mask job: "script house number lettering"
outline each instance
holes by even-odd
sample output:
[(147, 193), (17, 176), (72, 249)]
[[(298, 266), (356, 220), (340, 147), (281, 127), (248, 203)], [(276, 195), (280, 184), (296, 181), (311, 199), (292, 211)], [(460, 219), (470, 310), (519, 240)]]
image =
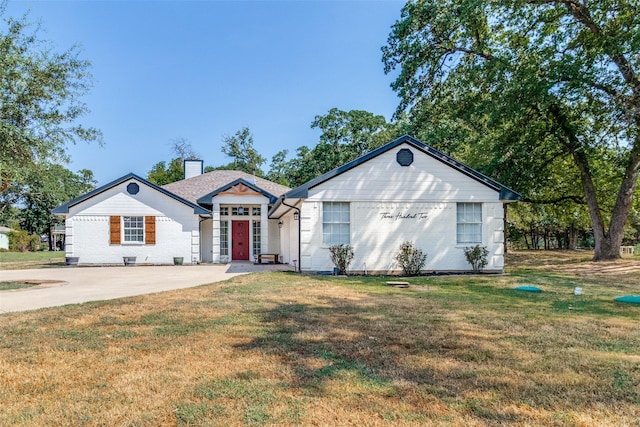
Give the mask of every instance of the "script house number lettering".
[(386, 219), (395, 220), (393, 221), (409, 219), (414, 220), (422, 220), (428, 218), (428, 212), (403, 213), (399, 213), (383, 212), (381, 214), (381, 219), (385, 220)]

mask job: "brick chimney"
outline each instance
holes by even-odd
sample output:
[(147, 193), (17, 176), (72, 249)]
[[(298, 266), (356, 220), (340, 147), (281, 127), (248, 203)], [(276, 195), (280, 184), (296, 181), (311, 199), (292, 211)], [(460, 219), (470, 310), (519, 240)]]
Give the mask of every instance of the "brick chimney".
[(186, 179), (197, 176), (203, 174), (203, 161), (198, 159), (184, 159), (184, 178)]

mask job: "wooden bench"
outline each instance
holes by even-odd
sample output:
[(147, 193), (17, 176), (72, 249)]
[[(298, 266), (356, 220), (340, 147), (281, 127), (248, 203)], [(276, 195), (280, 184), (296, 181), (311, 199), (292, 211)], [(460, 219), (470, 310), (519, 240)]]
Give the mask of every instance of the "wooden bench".
[(261, 264), (263, 260), (277, 264), (279, 263), (279, 254), (275, 253), (262, 253), (258, 255), (258, 263)]
[(626, 254), (633, 255), (635, 247), (633, 246), (621, 246), (620, 249), (620, 254), (622, 255)]

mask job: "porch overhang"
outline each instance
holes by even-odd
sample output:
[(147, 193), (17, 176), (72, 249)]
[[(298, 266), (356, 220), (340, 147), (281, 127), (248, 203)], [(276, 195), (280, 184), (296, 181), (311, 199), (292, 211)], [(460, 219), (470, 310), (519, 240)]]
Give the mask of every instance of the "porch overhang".
[(282, 195), (271, 208), (268, 213), (268, 219), (279, 219), (291, 211), (295, 209), (294, 206), (297, 206), (304, 197), (292, 198), (286, 198)]

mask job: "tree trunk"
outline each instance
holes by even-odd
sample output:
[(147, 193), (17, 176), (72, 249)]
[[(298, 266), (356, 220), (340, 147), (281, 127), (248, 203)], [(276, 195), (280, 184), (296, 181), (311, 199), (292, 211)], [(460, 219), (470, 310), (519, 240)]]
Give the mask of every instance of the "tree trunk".
[(55, 250), (54, 245), (52, 230), (52, 228), (50, 227), (47, 232), (48, 236), (48, 241), (49, 251), (51, 251)]
[[(583, 178), (583, 184), (585, 188), (589, 210), (592, 220), (597, 219), (597, 223), (593, 221), (595, 242), (595, 249), (594, 260), (596, 261), (620, 258), (620, 247), (622, 243), (624, 227), (630, 211), (634, 193), (640, 171), (640, 137), (636, 136), (633, 140), (624, 176), (616, 200), (608, 230), (605, 229), (595, 198), (595, 192), (590, 196), (589, 191), (593, 190)], [(607, 55), (616, 66), (631, 92), (626, 102), (628, 110), (631, 114), (637, 130), (640, 126), (640, 79), (633, 68), (633, 64), (628, 60), (619, 43), (612, 43), (601, 27), (596, 24), (592, 17), (587, 3), (573, 2), (563, 2), (566, 6), (568, 11), (577, 21), (582, 23), (594, 36), (602, 41), (603, 53)], [(575, 153), (582, 154), (586, 158), (578, 145), (573, 145), (573, 140), (568, 143), (573, 146), (572, 153), (579, 167), (582, 167), (576, 158)], [(584, 170), (580, 168), (582, 176)]]
[(508, 250), (508, 223), (507, 219), (508, 207), (507, 209), (508, 204), (507, 203), (503, 203), (503, 251), (505, 255), (507, 254)]
[(553, 117), (559, 130), (566, 138), (560, 138), (565, 148), (571, 155), (579, 171), (593, 229), (595, 245), (594, 261), (620, 259), (620, 247), (622, 242), (625, 223), (632, 206), (633, 196), (640, 171), (640, 139), (636, 138), (633, 142), (623, 179), (621, 184), (608, 228), (605, 225), (596, 195), (595, 185), (593, 181), (588, 158), (585, 152), (586, 147), (582, 144), (568, 123), (566, 118), (559, 105), (551, 105), (549, 110)]
[(570, 250), (577, 250), (578, 246), (578, 232), (574, 224), (571, 224), (568, 230), (567, 247)]

